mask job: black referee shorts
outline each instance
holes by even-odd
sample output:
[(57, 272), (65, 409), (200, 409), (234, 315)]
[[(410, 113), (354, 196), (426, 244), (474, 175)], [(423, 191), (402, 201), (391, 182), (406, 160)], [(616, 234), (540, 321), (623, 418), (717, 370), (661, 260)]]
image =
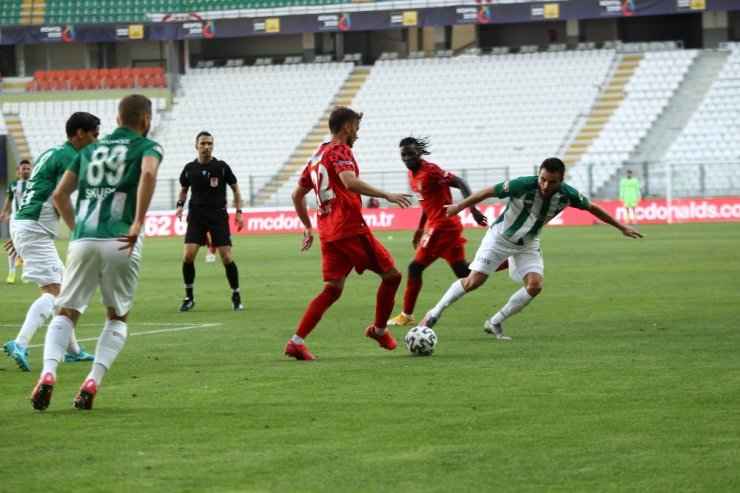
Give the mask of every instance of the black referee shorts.
[(211, 244), (215, 247), (228, 246), (232, 245), (228, 220), (228, 213), (224, 208), (219, 210), (207, 212), (195, 211), (188, 212), (188, 224), (185, 236), (185, 243), (194, 243), (202, 246), (206, 244), (206, 235), (209, 231), (211, 235)]

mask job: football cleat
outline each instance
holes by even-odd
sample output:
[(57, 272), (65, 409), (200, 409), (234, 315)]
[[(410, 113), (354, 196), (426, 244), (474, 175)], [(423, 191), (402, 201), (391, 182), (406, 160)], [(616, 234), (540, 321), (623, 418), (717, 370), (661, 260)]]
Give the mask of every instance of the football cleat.
[(290, 357), (296, 358), (298, 360), (314, 360), (316, 359), (308, 350), (305, 344), (297, 344), (291, 338), (286, 345), (284, 350), (284, 354)]
[(3, 349), (7, 354), (15, 360), (19, 368), (23, 371), (30, 371), (31, 369), (27, 359), (29, 354), (28, 348), (24, 348), (17, 344), (13, 341), (9, 341), (4, 344)]
[(391, 336), (390, 332), (387, 328), (383, 335), (377, 334), (375, 325), (371, 325), (366, 329), (365, 333), (366, 337), (372, 338), (378, 342), (380, 346), (388, 350), (393, 350), (397, 347), (397, 343), (395, 339)]
[(490, 319), (485, 322), (484, 327), (484, 331), (490, 334), (495, 336), (499, 340), (511, 340), (511, 337), (507, 336), (504, 332), (501, 324), (497, 324), (491, 323)]
[(47, 372), (37, 383), (32, 392), (30, 399), (33, 408), (40, 411), (47, 409), (49, 405), (55, 382), (55, 377), (51, 372)]
[(415, 325), (415, 320), (413, 315), (407, 316), (403, 313), (402, 313), (391, 319), (386, 323), (390, 326), (398, 326), (411, 325)]
[(214, 263), (216, 259), (216, 255), (213, 253), (208, 252), (205, 256), (205, 262), (208, 263)]
[(436, 324), (438, 320), (437, 318), (432, 316), (430, 310), (419, 323), (418, 327), (424, 327), (433, 328), (435, 324)]
[(93, 406), (93, 400), (97, 392), (97, 386), (95, 381), (90, 378), (85, 381), (78, 392), (74, 399), (73, 405), (75, 409), (84, 410), (90, 410)]
[(6, 279), (6, 283), (9, 284), (14, 284), (16, 279), (16, 277), (15, 273), (9, 273)]
[(194, 300), (191, 298), (186, 298), (184, 299), (183, 299), (182, 303), (178, 310), (180, 312), (185, 312), (189, 311), (193, 309), (195, 305)]
[(75, 355), (67, 354), (64, 355), (64, 362), (73, 362), (90, 361), (94, 361), (94, 354), (90, 354), (85, 351), (84, 348), (80, 347), (80, 351)]
[(245, 309), (244, 308), (241, 302), (240, 296), (232, 296), (232, 299), (233, 311), (242, 311)]

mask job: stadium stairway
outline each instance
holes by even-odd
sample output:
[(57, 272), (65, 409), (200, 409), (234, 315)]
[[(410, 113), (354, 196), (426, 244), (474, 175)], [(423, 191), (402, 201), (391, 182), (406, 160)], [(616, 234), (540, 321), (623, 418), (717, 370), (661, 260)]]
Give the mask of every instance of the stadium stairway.
[(585, 122), (564, 153), (564, 161), (567, 166), (575, 165), (593, 142), (599, 135), (625, 96), (625, 87), (632, 77), (642, 58), (643, 54), (623, 55), (602, 90)]
[(21, 25), (42, 25), (44, 22), (46, 4), (45, 0), (23, 0), (21, 5), (20, 18)]
[(728, 58), (728, 51), (714, 50), (702, 50), (698, 55), (670, 102), (668, 107), (653, 125), (643, 141), (635, 151), (632, 162), (657, 162), (662, 159), (670, 146), (680, 133), (705, 97), (712, 83), (718, 76)]
[[(640, 163), (659, 163), (664, 159), (669, 149), (685, 128), (705, 98), (713, 82), (717, 79), (727, 60), (729, 52), (720, 50), (702, 50), (698, 55), (670, 101), (668, 106), (650, 128), (646, 136), (633, 153), (624, 169), (635, 168), (640, 172)], [(619, 182), (624, 174), (623, 170), (605, 183), (596, 193), (604, 195), (610, 190), (618, 190)], [(649, 172), (658, 182), (665, 173), (663, 166), (653, 166)], [(659, 191), (649, 191), (654, 194)]]
[(5, 124), (9, 134), (11, 135), (15, 143), (20, 159), (25, 159), (32, 160), (30, 151), (30, 147), (25, 135), (19, 113), (11, 113), (9, 114), (4, 114)]
[(332, 101), (321, 117), (288, 159), (269, 182), (260, 190), (251, 206), (256, 207), (266, 205), (270, 200), (280, 189), (284, 185), (301, 171), (316, 150), (319, 145), (327, 140), (328, 132), (328, 120), (332, 109), (336, 106), (350, 106), (355, 96), (362, 86), (370, 72), (371, 68), (366, 66), (356, 66), (348, 76)]

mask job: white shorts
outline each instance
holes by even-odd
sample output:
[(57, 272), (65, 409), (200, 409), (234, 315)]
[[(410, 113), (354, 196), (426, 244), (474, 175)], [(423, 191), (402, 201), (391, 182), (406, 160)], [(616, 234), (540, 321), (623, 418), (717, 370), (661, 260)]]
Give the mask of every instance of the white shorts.
[(53, 237), (49, 234), (26, 230), (15, 225), (11, 233), (14, 247), (24, 262), (22, 276), (23, 281), (31, 281), (41, 286), (53, 284), (61, 284), (64, 271), (64, 266), (58, 254)]
[(140, 237), (130, 257), (127, 250), (118, 250), (124, 244), (115, 239), (83, 239), (70, 242), (67, 257), (67, 272), (57, 302), (58, 307), (76, 310), (83, 314), (98, 286), (100, 286), (101, 304), (113, 308), (118, 316), (126, 315), (131, 309), (136, 289), (140, 264), (142, 242)]
[(493, 229), (489, 228), (484, 237), (474, 259), (470, 265), (470, 269), (490, 276), (494, 273), (496, 269), (504, 260), (509, 259), (509, 277), (516, 282), (521, 282), (526, 274), (533, 272), (544, 277), (544, 264), (540, 248), (539, 238), (525, 245), (518, 245), (503, 238)]

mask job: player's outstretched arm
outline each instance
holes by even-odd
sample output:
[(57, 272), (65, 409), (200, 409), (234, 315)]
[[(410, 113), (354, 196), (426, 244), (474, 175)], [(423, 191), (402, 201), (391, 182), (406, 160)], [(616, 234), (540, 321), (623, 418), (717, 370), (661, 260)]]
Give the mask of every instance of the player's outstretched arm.
[(466, 197), (461, 201), (455, 204), (445, 205), (447, 212), (447, 216), (450, 217), (454, 216), (466, 208), (470, 207), (488, 198), (498, 197), (493, 187), (487, 187), (489, 188), (482, 189)]
[(339, 173), (339, 178), (348, 190), (358, 194), (375, 197), (382, 198), (403, 208), (413, 205), (410, 200), (411, 194), (401, 193), (387, 192), (372, 185), (358, 178), (353, 171), (347, 170)]
[(304, 226), (304, 230), (301, 242), (300, 251), (306, 251), (312, 246), (313, 240), (312, 227), (308, 213), (306, 199), (306, 195), (310, 192), (311, 188), (305, 188), (299, 185), (294, 191), (291, 196), (297, 215)]
[(71, 232), (75, 227), (74, 206), (71, 199), (71, 194), (77, 189), (78, 179), (78, 175), (72, 171), (67, 170), (63, 175), (52, 196), (54, 206), (62, 219)]
[(603, 222), (612, 226), (621, 231), (623, 235), (633, 238), (644, 238), (643, 234), (631, 227), (621, 224), (602, 208), (594, 203), (590, 204), (589, 212), (595, 217)]
[[(457, 188), (462, 192), (463, 198), (469, 197), (472, 193), (466, 181), (462, 178), (456, 175), (452, 181), (451, 180), (450, 186)], [(487, 226), (487, 219), (485, 215), (481, 212), (474, 206), (470, 206), (470, 211), (474, 219), (479, 225), (483, 226)]]

